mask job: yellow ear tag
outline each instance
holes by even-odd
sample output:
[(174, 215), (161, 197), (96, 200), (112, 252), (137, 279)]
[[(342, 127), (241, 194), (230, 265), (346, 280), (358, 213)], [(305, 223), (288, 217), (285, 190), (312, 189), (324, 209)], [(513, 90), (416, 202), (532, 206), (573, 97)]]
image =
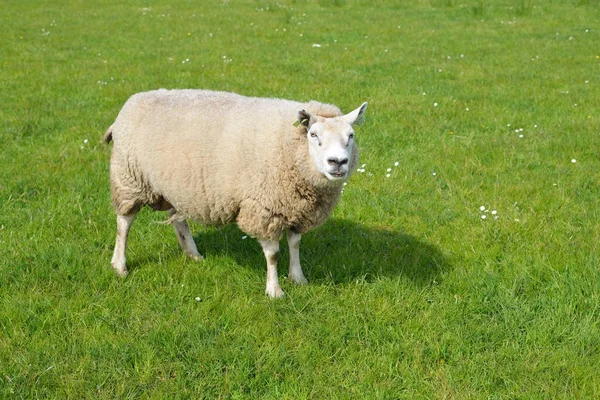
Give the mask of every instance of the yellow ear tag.
[(307, 120), (308, 119), (303, 119), (302, 121), (298, 121), (298, 120), (293, 123), (294, 128), (295, 127), (297, 127), (301, 124), (303, 124), (304, 125)]

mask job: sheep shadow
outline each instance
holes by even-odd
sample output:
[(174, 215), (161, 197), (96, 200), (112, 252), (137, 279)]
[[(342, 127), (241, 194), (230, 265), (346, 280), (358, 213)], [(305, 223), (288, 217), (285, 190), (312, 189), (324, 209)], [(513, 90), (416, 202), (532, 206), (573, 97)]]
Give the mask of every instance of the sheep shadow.
[[(331, 219), (321, 227), (303, 236), (300, 254), (302, 266), (306, 276), (312, 283), (329, 282), (336, 284), (348, 283), (360, 279), (368, 282), (385, 277), (405, 277), (417, 285), (427, 285), (439, 279), (442, 272), (450, 268), (449, 262), (439, 249), (405, 233), (371, 227), (340, 219)], [(205, 257), (223, 256), (232, 257), (239, 265), (255, 270), (261, 274), (265, 274), (266, 264), (259, 242), (248, 237), (233, 224), (218, 229), (209, 227), (202, 230), (194, 237), (200, 251)], [(283, 238), (280, 248), (279, 265), (280, 276), (286, 275), (289, 262), (287, 244)]]

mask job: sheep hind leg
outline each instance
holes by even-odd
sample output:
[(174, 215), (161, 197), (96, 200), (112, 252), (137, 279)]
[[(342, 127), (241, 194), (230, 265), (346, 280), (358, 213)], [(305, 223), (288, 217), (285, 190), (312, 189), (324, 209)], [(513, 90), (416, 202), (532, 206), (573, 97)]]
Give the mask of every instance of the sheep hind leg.
[(130, 228), (138, 212), (136, 211), (126, 215), (117, 215), (117, 223), (116, 242), (111, 263), (119, 276), (124, 277), (128, 275), (126, 264), (126, 244)]
[[(182, 249), (187, 256), (196, 261), (200, 261), (203, 260), (203, 256), (199, 252), (195, 243), (188, 224), (185, 219), (181, 220), (173, 219), (172, 224), (176, 234), (177, 238)], [(174, 210), (170, 210), (170, 214), (172, 217), (175, 213)]]
[(279, 298), (285, 295), (279, 284), (277, 272), (277, 258), (279, 250), (279, 242), (272, 240), (260, 240), (261, 245), (267, 262), (267, 280), (265, 293), (272, 298)]
[(290, 256), (289, 273), (289, 279), (295, 283), (299, 285), (304, 285), (308, 283), (308, 281), (304, 275), (301, 266), (299, 256), (300, 241), (302, 235), (288, 231), (287, 234), (287, 238)]

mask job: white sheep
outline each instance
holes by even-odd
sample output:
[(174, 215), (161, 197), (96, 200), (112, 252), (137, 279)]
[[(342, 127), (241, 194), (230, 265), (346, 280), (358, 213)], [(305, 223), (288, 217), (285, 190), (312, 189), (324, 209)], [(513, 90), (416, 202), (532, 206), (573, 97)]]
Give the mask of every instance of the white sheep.
[(168, 210), (181, 247), (186, 254), (196, 260), (202, 260), (185, 219), (190, 218), (205, 224), (225, 224), (236, 221), (241, 230), (258, 239), (267, 261), (266, 295), (279, 298), (284, 294), (278, 282), (277, 271), (277, 256), (281, 237), (286, 231), (290, 254), (289, 278), (298, 285), (307, 283), (300, 264), (299, 251), (301, 235), (325, 222), (339, 199), (343, 184), (356, 168), (358, 157), (352, 126), (364, 115), (367, 103), (344, 116), (336, 106), (317, 102), (301, 103), (286, 100), (246, 97), (231, 93), (199, 90), (160, 90), (135, 94), (126, 102), (114, 123), (105, 134), (105, 142), (114, 141), (110, 165), (111, 195), (117, 218), (116, 243), (111, 263), (119, 275), (127, 276), (125, 249), (129, 229), (141, 206), (149, 205), (156, 210)]

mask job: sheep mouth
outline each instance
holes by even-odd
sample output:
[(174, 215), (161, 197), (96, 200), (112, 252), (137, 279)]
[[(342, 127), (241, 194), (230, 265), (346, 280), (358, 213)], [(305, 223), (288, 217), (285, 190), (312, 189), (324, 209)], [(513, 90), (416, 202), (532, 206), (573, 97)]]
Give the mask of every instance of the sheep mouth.
[(342, 171), (336, 171), (332, 172), (328, 172), (328, 174), (330, 178), (330, 180), (337, 180), (342, 179), (346, 177), (346, 172)]

